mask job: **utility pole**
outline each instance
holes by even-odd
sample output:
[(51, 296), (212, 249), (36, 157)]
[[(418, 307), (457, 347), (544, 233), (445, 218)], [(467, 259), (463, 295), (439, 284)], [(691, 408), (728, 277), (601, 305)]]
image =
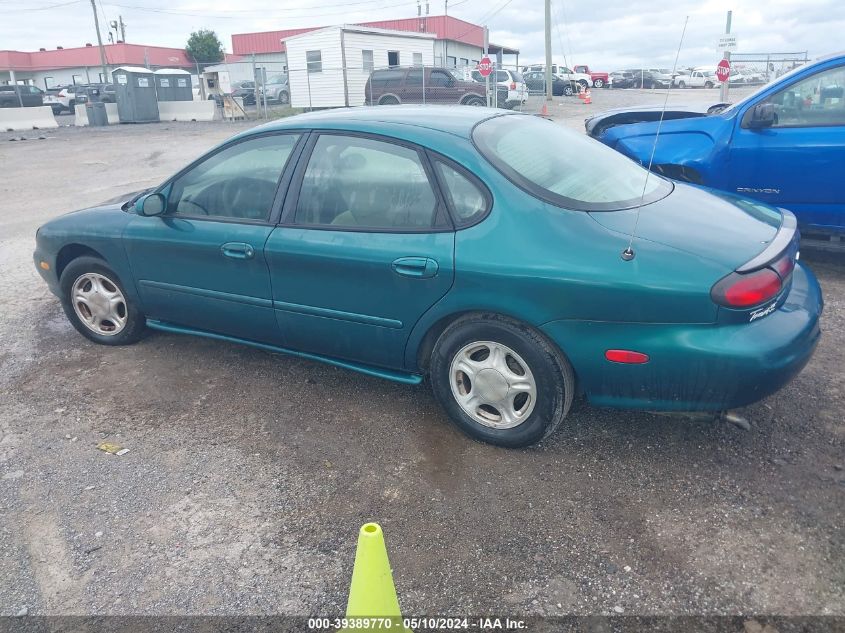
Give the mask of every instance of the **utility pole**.
[[(720, 90), (720, 102), (724, 103), (727, 102), (730, 77), (728, 77), (728, 80), (721, 83)], [(730, 9), (727, 14), (725, 34), (730, 34), (731, 30), (732, 12)], [(724, 52), (723, 59), (730, 61), (731, 55), (730, 50), (726, 48)]]
[[(448, 40), (447, 36), (444, 40), (444, 57), (443, 61), (445, 67), (449, 68), (448, 59)], [(448, 0), (444, 0), (444, 13), (446, 20), (447, 25), (445, 28), (448, 34)], [(485, 43), (485, 55), (486, 53), (486, 48), (487, 48)]]
[(546, 94), (546, 101), (553, 101), (552, 63), (551, 32), (551, 0), (545, 0), (545, 72)]
[(123, 20), (122, 21), (122, 16), (119, 15), (119, 25), (121, 37), (121, 41), (125, 43), (126, 42), (125, 31), (125, 26), (126, 26)]
[(100, 31), (97, 10), (95, 0), (91, 0), (91, 4), (93, 12), (96, 31), (100, 55), (103, 77), (102, 81), (106, 83), (109, 81), (108, 76), (106, 56)]

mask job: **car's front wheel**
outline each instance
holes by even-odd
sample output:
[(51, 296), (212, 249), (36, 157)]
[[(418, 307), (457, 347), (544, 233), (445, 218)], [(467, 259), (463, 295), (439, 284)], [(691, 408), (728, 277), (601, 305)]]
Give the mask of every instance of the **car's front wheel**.
[(599, 78), (594, 80), (594, 87), (596, 88), (600, 88), (604, 87), (605, 83), (602, 79)]
[(75, 328), (85, 337), (97, 343), (107, 345), (124, 345), (133, 343), (140, 339), (145, 329), (145, 321), (143, 315), (128, 297), (120, 280), (114, 271), (101, 259), (89, 256), (84, 256), (71, 261), (60, 276), (61, 300), (65, 314)]
[(574, 90), (571, 84), (568, 84), (564, 86), (563, 91), (563, 95), (566, 96), (571, 96), (574, 94)]
[(538, 333), (526, 326), (496, 314), (477, 314), (461, 318), (446, 328), (435, 344), (431, 359), (429, 375), (435, 395), (454, 423), (470, 437), (496, 445), (513, 448), (531, 445), (548, 436), (559, 426), (568, 412), (574, 395), (574, 375), (571, 367), (563, 355)]

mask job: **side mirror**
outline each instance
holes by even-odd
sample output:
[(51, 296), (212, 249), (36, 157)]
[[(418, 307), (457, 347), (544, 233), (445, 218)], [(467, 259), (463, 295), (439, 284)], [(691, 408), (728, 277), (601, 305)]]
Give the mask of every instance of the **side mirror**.
[(162, 215), (166, 208), (166, 199), (162, 193), (153, 193), (139, 199), (135, 204), (135, 210), (139, 215), (149, 217)]
[(748, 127), (754, 129), (770, 127), (775, 123), (776, 117), (773, 103), (762, 103), (753, 107), (751, 111), (751, 115), (748, 121)]

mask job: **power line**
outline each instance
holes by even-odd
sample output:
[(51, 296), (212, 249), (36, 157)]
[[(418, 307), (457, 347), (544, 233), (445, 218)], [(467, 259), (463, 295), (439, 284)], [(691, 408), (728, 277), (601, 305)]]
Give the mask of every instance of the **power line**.
[[(218, 19), (242, 20), (255, 18), (270, 19), (284, 19), (307, 17), (309, 15), (295, 16), (285, 16), (263, 13), (259, 14), (236, 10), (230, 11), (227, 15), (191, 12), (123, 4), (112, 2), (105, 2), (110, 6), (139, 11), (172, 15)], [(355, 2), (342, 3), (327, 5), (322, 5), (322, 8), (330, 8), (366, 5), (385, 2), (382, 0), (360, 0)], [(368, 7), (368, 10), (378, 10), (415, 4), (413, 0), (406, 0), (396, 4)], [(312, 13), (316, 17), (320, 17), (332, 15), (347, 15), (348, 11), (329, 13)], [(302, 11), (308, 9), (296, 8), (282, 8), (277, 11)], [(242, 13), (239, 15), (231, 15), (234, 13)]]
[(56, 8), (61, 7), (77, 4), (85, 0), (70, 0), (71, 1), (46, 6), (22, 9), (16, 9), (5, 11), (0, 12), (5, 14), (31, 12), (47, 10)]

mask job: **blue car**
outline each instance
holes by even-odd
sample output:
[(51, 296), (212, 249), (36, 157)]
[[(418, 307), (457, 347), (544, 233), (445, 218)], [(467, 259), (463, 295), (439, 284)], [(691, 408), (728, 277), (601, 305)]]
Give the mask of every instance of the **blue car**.
[[(654, 171), (671, 178), (740, 194), (793, 212), (805, 237), (809, 234), (820, 234), (827, 239), (845, 234), (845, 68), (845, 55), (838, 54), (795, 69), (736, 104), (721, 104), (700, 111), (674, 107), (667, 110), (661, 127), (652, 165)], [(588, 134), (644, 165), (648, 165), (654, 145), (661, 108), (619, 110), (600, 114), (585, 121)]]
[(399, 382), (417, 384), (426, 378), (453, 423), (473, 437), (502, 446), (524, 446), (541, 440), (562, 423), (576, 395), (583, 394), (595, 405), (653, 410), (721, 411), (755, 402), (782, 387), (804, 367), (820, 338), (821, 289), (811, 271), (798, 262), (795, 216), (744, 198), (712, 193), (655, 175), (601, 144), (540, 117), (484, 108), (385, 106), (303, 114), (249, 130), (222, 144), (149, 191), (50, 220), (37, 232), (35, 264), (77, 331), (104, 346), (136, 343), (149, 330), (191, 334), (309, 358)]

